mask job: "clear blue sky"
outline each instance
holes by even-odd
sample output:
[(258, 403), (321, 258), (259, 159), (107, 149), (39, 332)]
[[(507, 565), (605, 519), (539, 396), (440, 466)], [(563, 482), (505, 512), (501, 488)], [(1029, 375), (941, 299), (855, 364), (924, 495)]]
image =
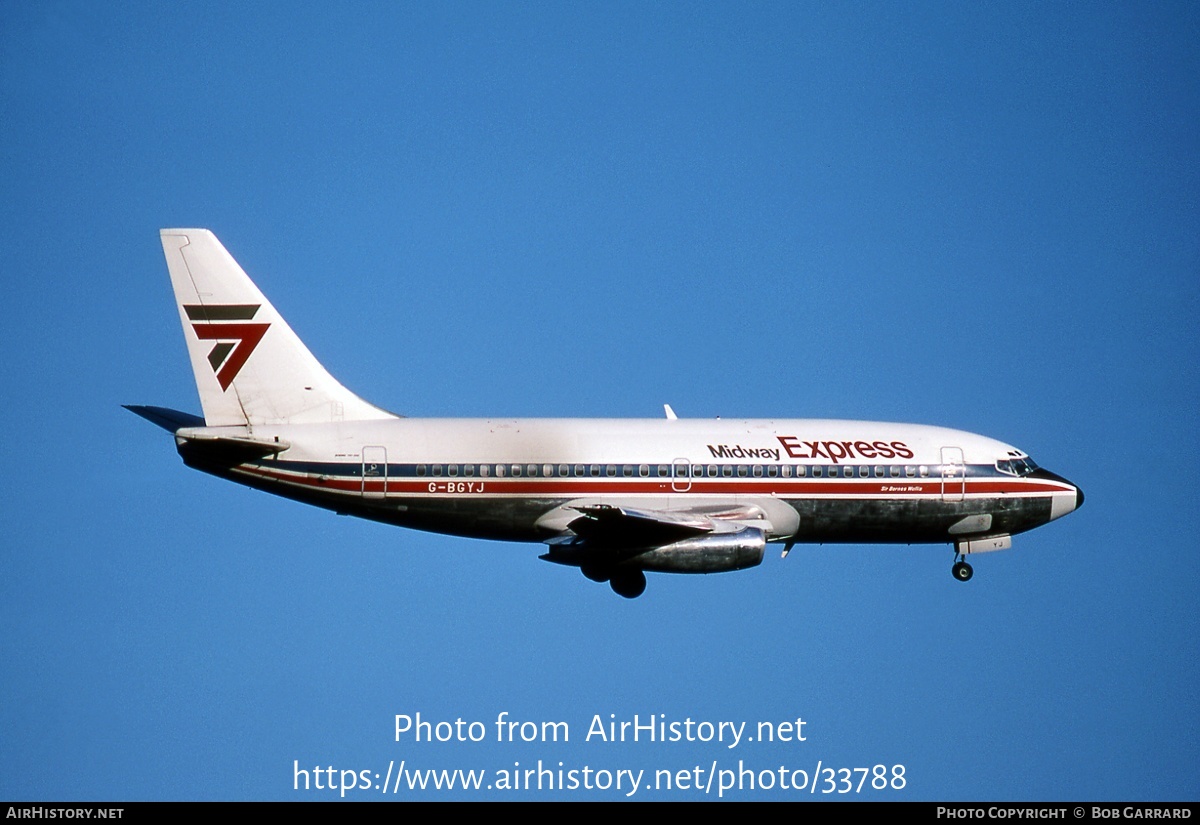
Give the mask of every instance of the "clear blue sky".
[[(325, 799), (293, 790), (293, 766), (384, 771), (390, 759), (425, 768), (654, 769), (905, 765), (907, 787), (865, 799), (1200, 799), (1198, 710), (1197, 325), (1200, 291), (1200, 13), (1194, 3), (696, 4), (363, 3), (341, 12), (325, 4), (1, 3), (0, 14), (0, 238), (6, 285), (0, 311), (5, 550), (0, 594), (0, 799)], [(333, 373), (371, 401), (409, 415), (658, 416), (665, 401), (683, 416), (868, 418), (949, 425), (1012, 442), (1086, 490), (1085, 508), (977, 561), (969, 585), (950, 578), (950, 547), (803, 547), (748, 572), (701, 577), (652, 575), (647, 595), (633, 603), (537, 557), (540, 548), (446, 538), (346, 519), (216, 480), (182, 467), (168, 436), (118, 406), (136, 402), (199, 411), (156, 231), (163, 226), (211, 227)], [(805, 719), (805, 743), (584, 743), (593, 715), (749, 722)], [(513, 719), (568, 722), (570, 743), (394, 743), (394, 715), (491, 723), (503, 710)], [(622, 798), (614, 792), (494, 792), (464, 798)], [(708, 798), (691, 791), (640, 793), (642, 799)], [(776, 788), (734, 799), (796, 798)]]

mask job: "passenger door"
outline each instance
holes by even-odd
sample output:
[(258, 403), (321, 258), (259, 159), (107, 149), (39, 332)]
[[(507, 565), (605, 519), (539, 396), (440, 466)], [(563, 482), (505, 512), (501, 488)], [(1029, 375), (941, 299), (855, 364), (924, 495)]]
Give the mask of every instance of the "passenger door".
[(372, 498), (381, 499), (386, 496), (387, 488), (387, 459), (386, 448), (382, 446), (363, 446), (362, 451), (362, 494), (364, 498)]
[(963, 451), (960, 447), (944, 446), (941, 450), (941, 495), (943, 501), (955, 502), (964, 500), (965, 492), (965, 467)]

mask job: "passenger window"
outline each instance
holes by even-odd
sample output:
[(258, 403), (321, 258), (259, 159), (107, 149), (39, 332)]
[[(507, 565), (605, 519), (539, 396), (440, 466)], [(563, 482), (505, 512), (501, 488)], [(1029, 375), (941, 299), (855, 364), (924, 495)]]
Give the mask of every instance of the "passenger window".
[(601, 474), (601, 465), (592, 464), (594, 465), (590, 465), (590, 475), (593, 477), (599, 477)]
[(889, 473), (890, 477), (894, 478), (898, 478), (900, 475), (900, 468), (894, 464), (889, 467)]
[(458, 473), (458, 465), (452, 464), (447, 466), (447, 475), (453, 477), (457, 477)]
[(567, 477), (569, 473), (569, 466), (561, 463), (558, 467), (558, 475), (561, 477)]
[(707, 473), (708, 477), (716, 477), (718, 474), (718, 469), (716, 465), (708, 465), (708, 471)]
[(904, 469), (906, 477), (911, 478), (915, 477), (916, 473), (914, 467), (910, 465), (906, 465)]
[[(666, 478), (669, 474), (668, 465), (658, 465), (657, 471), (660, 478)], [(686, 466), (683, 466), (682, 469), (686, 474)]]
[(644, 478), (649, 476), (649, 465), (643, 464), (638, 467), (639, 476)]
[(783, 465), (781, 468), (781, 476), (784, 478), (790, 478), (792, 469), (791, 465)]
[(622, 465), (622, 477), (633, 477), (633, 469), (634, 469), (632, 465)]
[(608, 477), (615, 477), (617, 473), (617, 465), (605, 465), (605, 472)]
[(421, 464), (416, 466), (416, 472), (417, 476), (421, 477), (425, 476), (427, 472), (427, 468), (425, 464)]
[(474, 476), (474, 472), (475, 468), (473, 464), (464, 465), (464, 474), (466, 477), (470, 477)]
[(522, 470), (521, 465), (517, 464), (513, 464), (511, 467), (511, 474), (513, 478), (522, 476)]
[(752, 471), (753, 477), (757, 478), (761, 478), (763, 475), (763, 465), (753, 465)]
[(870, 472), (870, 468), (866, 466), (859, 466), (859, 478), (867, 478)]
[(542, 467), (542, 473), (543, 477), (553, 477), (553, 466), (550, 464), (543, 464)]
[(814, 466), (812, 470), (812, 474), (814, 478), (821, 478), (823, 474), (823, 468), (819, 466)]
[(768, 477), (773, 478), (777, 477), (778, 473), (778, 467), (775, 465), (769, 465), (767, 468), (767, 473)]
[(436, 464), (432, 466), (432, 475), (439, 478), (442, 474), (442, 465)]
[(885, 477), (885, 471), (883, 465), (876, 465), (874, 468), (874, 473), (875, 477), (880, 478)]
[(497, 478), (501, 478), (505, 476), (505, 469), (504, 465), (497, 464), (495, 467), (495, 475)]
[(928, 477), (929, 471), (927, 465), (921, 465), (918, 469), (919, 475), (923, 478)]
[(733, 473), (733, 469), (731, 465), (722, 465), (722, 476), (727, 477), (732, 477)]
[(578, 465), (574, 465), (573, 472), (575, 477), (583, 477), (585, 474), (585, 470), (584, 465), (580, 465), (576, 464)]

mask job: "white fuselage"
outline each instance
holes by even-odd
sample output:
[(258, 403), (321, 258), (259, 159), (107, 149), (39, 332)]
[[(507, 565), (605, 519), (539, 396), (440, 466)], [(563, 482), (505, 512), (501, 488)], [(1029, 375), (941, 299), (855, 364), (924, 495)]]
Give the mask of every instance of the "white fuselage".
[[(770, 516), (769, 539), (780, 541), (954, 541), (964, 536), (1022, 532), (1071, 511), (1076, 507), (1077, 489), (1044, 472), (1021, 476), (1000, 472), (996, 462), (1025, 454), (1002, 442), (962, 431), (924, 425), (828, 420), (570, 419), (400, 419), (182, 430), (181, 440), (208, 432), (286, 442), (290, 447), (274, 455), (225, 467), (223, 473), (274, 492), (373, 519), (460, 535), (535, 541), (563, 528), (566, 518), (552, 515), (590, 504), (677, 510), (697, 506), (735, 506), (748, 501), (787, 504), (798, 518)], [(213, 472), (203, 459), (190, 463)]]

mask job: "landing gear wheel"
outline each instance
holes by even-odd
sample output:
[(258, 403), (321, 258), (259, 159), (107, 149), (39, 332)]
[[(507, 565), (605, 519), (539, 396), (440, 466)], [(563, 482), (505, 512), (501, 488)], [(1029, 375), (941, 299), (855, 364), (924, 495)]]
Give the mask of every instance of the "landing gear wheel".
[(646, 576), (640, 569), (632, 571), (622, 571), (613, 575), (610, 581), (610, 585), (613, 591), (624, 598), (630, 599), (637, 598), (646, 590)]
[(952, 568), (952, 574), (957, 580), (965, 582), (970, 580), (973, 575), (973, 569), (970, 564), (964, 561), (959, 561), (954, 564)]
[(590, 580), (594, 582), (605, 582), (609, 581), (610, 577), (608, 570), (603, 567), (598, 567), (587, 565), (580, 568), (583, 575)]

